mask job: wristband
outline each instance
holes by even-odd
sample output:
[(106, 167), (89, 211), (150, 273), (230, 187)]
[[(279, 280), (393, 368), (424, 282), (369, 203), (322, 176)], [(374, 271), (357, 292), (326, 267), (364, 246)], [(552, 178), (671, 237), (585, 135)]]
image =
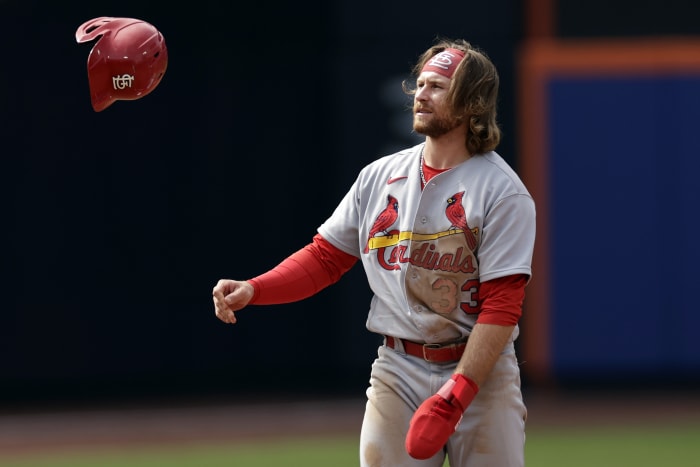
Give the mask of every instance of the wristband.
[(477, 384), (472, 380), (464, 375), (456, 372), (440, 389), (437, 394), (452, 404), (457, 403), (460, 409), (463, 411), (468, 407), (480, 389)]

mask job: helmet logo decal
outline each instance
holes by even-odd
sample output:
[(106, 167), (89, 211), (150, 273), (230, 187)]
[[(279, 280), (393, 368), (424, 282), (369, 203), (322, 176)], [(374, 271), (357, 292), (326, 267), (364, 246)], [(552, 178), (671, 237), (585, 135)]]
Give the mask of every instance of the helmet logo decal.
[(133, 75), (125, 74), (121, 75), (113, 76), (112, 79), (113, 89), (120, 89), (131, 88), (132, 83), (135, 78)]

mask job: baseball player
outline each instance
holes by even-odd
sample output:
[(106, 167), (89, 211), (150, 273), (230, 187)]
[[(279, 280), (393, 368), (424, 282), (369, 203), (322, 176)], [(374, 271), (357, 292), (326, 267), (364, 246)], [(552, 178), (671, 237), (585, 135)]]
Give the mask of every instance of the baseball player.
[(235, 312), (250, 304), (275, 304), (301, 300), (334, 283), (359, 260), (363, 264), (373, 296), (367, 321), (369, 331), (385, 336), (371, 371), (360, 441), (360, 465), (367, 467), (426, 466), (441, 467), (447, 456), (451, 466), (488, 467), (523, 466), (526, 410), (521, 393), (519, 367), (514, 349), (535, 240), (535, 205), (525, 186), (506, 162), (494, 150), (502, 137), (495, 118), (500, 77), (487, 55), (466, 41), (441, 39), (421, 55), (413, 71), (416, 81), (404, 82), (404, 91), (413, 96), (413, 131), (425, 136), (424, 142), (376, 160), (365, 167), (331, 216), (322, 223), (312, 241), (270, 271), (246, 281), (221, 279), (212, 290), (216, 316), (225, 323), (236, 323)]

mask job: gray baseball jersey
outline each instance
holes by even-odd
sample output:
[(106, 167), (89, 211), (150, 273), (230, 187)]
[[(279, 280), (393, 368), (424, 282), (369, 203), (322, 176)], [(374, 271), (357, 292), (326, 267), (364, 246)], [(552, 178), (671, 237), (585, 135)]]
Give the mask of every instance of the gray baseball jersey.
[[(481, 282), (513, 274), (530, 274), (535, 235), (535, 206), (532, 198), (516, 173), (495, 151), (477, 155), (455, 167), (432, 178), (421, 191), (420, 156), (424, 143), (378, 159), (365, 167), (333, 213), (317, 230), (321, 235), (340, 250), (361, 258), (373, 295), (367, 321), (368, 331), (424, 343), (441, 343), (453, 341), (469, 335), (480, 310), (479, 287)], [(517, 326), (513, 338), (517, 337)]]

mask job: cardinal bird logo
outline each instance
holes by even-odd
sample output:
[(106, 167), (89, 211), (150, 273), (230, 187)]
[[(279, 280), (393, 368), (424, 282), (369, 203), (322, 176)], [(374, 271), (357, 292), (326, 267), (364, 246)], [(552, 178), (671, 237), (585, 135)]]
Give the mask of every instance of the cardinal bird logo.
[(369, 240), (377, 234), (381, 232), (387, 233), (387, 230), (394, 224), (398, 217), (398, 209), (399, 205), (398, 200), (394, 197), (388, 194), (387, 199), (387, 205), (377, 217), (369, 233), (369, 237), (363, 253), (369, 253)]
[(476, 238), (467, 223), (467, 217), (462, 202), (464, 191), (452, 195), (453, 196), (447, 199), (447, 206), (445, 212), (448, 219), (452, 224), (451, 229), (453, 228), (462, 229), (469, 247), (473, 252), (476, 247)]

